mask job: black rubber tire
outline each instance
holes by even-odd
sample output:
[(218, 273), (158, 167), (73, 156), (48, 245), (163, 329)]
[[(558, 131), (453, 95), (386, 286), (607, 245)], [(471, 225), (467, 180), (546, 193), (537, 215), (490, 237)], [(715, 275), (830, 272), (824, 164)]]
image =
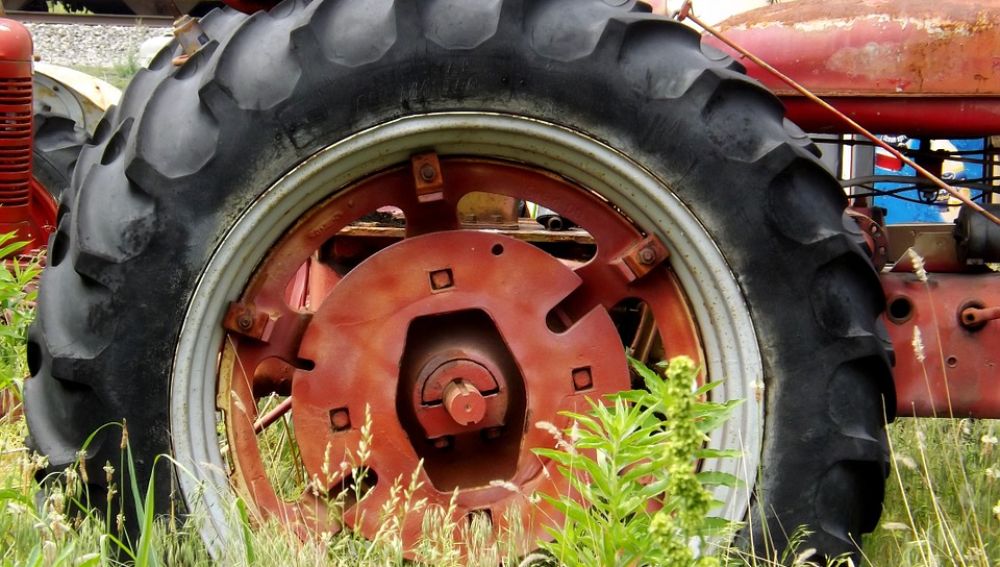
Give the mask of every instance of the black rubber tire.
[(64, 191), (69, 186), (76, 163), (83, 146), (89, 142), (89, 135), (71, 119), (66, 117), (47, 113), (39, 113), (34, 116), (33, 176), (45, 187), (58, 203)]
[[(445, 110), (485, 110), (529, 116), (583, 131), (628, 155), (655, 173), (698, 217), (717, 243), (742, 287), (761, 347), (767, 388), (765, 439), (753, 513), (766, 519), (767, 537), (779, 550), (799, 525), (814, 531), (805, 544), (827, 554), (850, 552), (879, 517), (888, 462), (882, 407), (895, 408), (886, 342), (876, 322), (884, 303), (877, 276), (861, 248), (859, 231), (844, 214), (844, 192), (819, 162), (809, 138), (783, 118), (781, 102), (743, 74), (732, 60), (702, 45), (696, 32), (648, 13), (643, 5), (623, 0), (450, 0), (349, 2), (287, 0), (269, 12), (246, 16), (227, 9), (209, 14), (201, 23), (211, 41), (179, 69), (170, 65), (177, 46), (164, 50), (128, 89), (121, 107), (105, 117), (93, 146), (84, 150), (41, 283), (38, 318), (31, 332), (25, 397), (32, 444), (58, 469), (73, 461), (86, 435), (105, 422), (127, 420), (139, 476), (147, 480), (155, 455), (169, 452), (168, 392), (174, 346), (189, 299), (208, 259), (236, 218), (272, 183), (316, 151), (359, 130), (406, 115)], [(118, 459), (118, 433), (108, 428), (88, 449), (91, 482), (101, 483), (100, 465)], [(169, 482), (156, 486), (156, 507), (167, 510)], [(763, 551), (761, 521), (744, 537)]]

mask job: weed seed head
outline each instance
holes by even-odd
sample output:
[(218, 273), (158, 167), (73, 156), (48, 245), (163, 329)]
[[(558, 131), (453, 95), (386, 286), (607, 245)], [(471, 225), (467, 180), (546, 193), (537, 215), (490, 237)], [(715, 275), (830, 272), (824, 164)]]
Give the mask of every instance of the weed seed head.
[(914, 326), (913, 331), (913, 335), (911, 343), (916, 357), (919, 363), (923, 364), (926, 358), (922, 336), (919, 327)]
[(911, 457), (907, 455), (895, 455), (894, 460), (897, 465), (910, 470), (916, 470), (917, 466), (916, 461)]
[(983, 456), (992, 454), (993, 449), (998, 443), (998, 438), (995, 434), (991, 433), (986, 433), (981, 438), (982, 449), (981, 452)]
[(911, 261), (914, 273), (921, 282), (926, 283), (928, 282), (928, 278), (924, 260), (913, 248), (908, 248), (907, 251)]
[(45, 559), (45, 565), (54, 565), (56, 558), (57, 550), (56, 546), (54, 542), (50, 540), (45, 540), (42, 545), (42, 554)]
[(62, 492), (57, 491), (51, 494), (48, 499), (51, 507), (57, 514), (61, 514), (64, 510), (65, 502), (65, 498)]
[(80, 476), (84, 484), (88, 484), (89, 480), (86, 468), (86, 458), (87, 456), (86, 451), (82, 450), (77, 452), (77, 467), (79, 471)]
[(66, 519), (64, 515), (60, 513), (53, 513), (49, 515), (49, 529), (55, 538), (60, 539), (70, 531), (70, 526), (66, 523)]

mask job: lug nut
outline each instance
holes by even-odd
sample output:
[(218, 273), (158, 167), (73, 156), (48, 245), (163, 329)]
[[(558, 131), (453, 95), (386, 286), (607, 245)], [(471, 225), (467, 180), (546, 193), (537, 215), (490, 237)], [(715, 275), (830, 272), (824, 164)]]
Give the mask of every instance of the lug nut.
[(651, 246), (647, 246), (639, 251), (638, 256), (640, 263), (644, 265), (650, 265), (654, 263), (656, 259), (656, 252)]
[(435, 168), (430, 164), (424, 164), (420, 170), (420, 174), (422, 179), (427, 182), (434, 180), (437, 175)]
[(253, 325), (253, 317), (249, 314), (245, 313), (240, 315), (237, 321), (237, 324), (239, 328), (246, 331), (251, 329)]

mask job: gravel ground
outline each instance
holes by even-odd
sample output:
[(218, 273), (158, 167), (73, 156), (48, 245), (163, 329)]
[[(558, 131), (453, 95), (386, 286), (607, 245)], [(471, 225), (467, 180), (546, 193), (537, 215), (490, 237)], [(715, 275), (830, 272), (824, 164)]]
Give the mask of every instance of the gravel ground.
[(147, 39), (169, 33), (169, 28), (163, 28), (54, 24), (25, 24), (33, 35), (35, 53), (41, 61), (66, 66), (110, 67), (142, 64), (138, 60), (139, 48)]

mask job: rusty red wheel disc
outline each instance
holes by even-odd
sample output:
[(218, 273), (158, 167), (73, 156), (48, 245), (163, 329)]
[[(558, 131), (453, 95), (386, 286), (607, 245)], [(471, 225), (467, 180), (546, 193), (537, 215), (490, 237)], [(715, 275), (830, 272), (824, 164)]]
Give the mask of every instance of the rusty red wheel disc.
[[(366, 468), (365, 498), (345, 502), (344, 522), (368, 537), (374, 537), (393, 482), (408, 482), (419, 467), (416, 498), (446, 508), (457, 489), (455, 519), (486, 514), (498, 534), (512, 522), (524, 526), (523, 549), (529, 549), (558, 514), (536, 496), (568, 493), (568, 483), (531, 450), (556, 445), (552, 436), (534, 424), (568, 425), (560, 411), (585, 409), (586, 401), (631, 387), (620, 322), (611, 314), (625, 299), (642, 301), (645, 315), (636, 325), (657, 331), (664, 355), (686, 354), (701, 361), (701, 349), (695, 325), (682, 292), (669, 267), (666, 250), (599, 197), (563, 178), (517, 164), (474, 159), (444, 158), (432, 177), (411, 163), (376, 175), (347, 189), (310, 211), (269, 253), (226, 318), (227, 338), (223, 358), (235, 362), (220, 382), (220, 407), (225, 413), (233, 479), (263, 513), (289, 521), (304, 531), (338, 527), (323, 497), (360, 480), (349, 476), (359, 464)], [(572, 219), (592, 237), (597, 252), (584, 263), (558, 257), (535, 245), (494, 231), (462, 229), (457, 212), (459, 200), (474, 191), (535, 201)], [(308, 488), (295, 493), (279, 489), (262, 456), (262, 436), (279, 421), (292, 426), (297, 464)], [(405, 214), (405, 239), (345, 239), (348, 224), (389, 205)], [(404, 544), (416, 542), (422, 519), (410, 515), (403, 524)], [(370, 455), (358, 450), (366, 436), (371, 442)], [(439, 182), (429, 189), (421, 185), (436, 176)]]

